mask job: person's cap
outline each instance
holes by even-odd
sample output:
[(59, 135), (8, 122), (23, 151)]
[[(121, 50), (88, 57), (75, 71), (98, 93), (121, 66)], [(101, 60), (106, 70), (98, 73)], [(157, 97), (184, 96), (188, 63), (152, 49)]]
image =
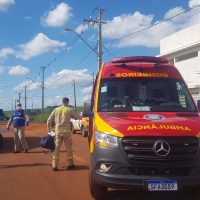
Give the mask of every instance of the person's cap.
[(21, 107), (23, 105), (21, 103), (17, 103), (17, 106)]

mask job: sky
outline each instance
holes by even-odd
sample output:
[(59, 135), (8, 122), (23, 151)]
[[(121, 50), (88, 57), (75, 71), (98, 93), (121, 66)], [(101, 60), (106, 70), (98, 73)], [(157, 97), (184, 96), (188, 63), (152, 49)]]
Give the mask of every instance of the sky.
[[(96, 25), (84, 23), (83, 19), (98, 19), (98, 12), (96, 8), (100, 7), (104, 10), (102, 18), (104, 22), (102, 30), (103, 34), (103, 62), (109, 61), (115, 57), (143, 55), (155, 56), (159, 54), (159, 43), (161, 39), (173, 33), (191, 25), (200, 22), (200, 7), (195, 7), (200, 4), (200, 0), (86, 0), (82, 1), (74, 0), (63, 1), (57, 0), (0, 0), (0, 108), (7, 110), (11, 110), (15, 103), (15, 99), (18, 99), (19, 93), (21, 93), (21, 101), (24, 105), (25, 85), (27, 89), (27, 108), (41, 108), (41, 95), (42, 71), (41, 67), (45, 67), (45, 106), (52, 106), (60, 104), (62, 97), (67, 96), (70, 100), (70, 104), (74, 105), (73, 90), (73, 80), (75, 80), (77, 100), (77, 105), (83, 105), (84, 100), (87, 100), (90, 96), (92, 87), (93, 77), (98, 71), (97, 56), (95, 52), (97, 50), (98, 30)], [(77, 35), (78, 33), (95, 51), (92, 51)], [(76, 31), (76, 35), (73, 31), (65, 31), (66, 28)]]

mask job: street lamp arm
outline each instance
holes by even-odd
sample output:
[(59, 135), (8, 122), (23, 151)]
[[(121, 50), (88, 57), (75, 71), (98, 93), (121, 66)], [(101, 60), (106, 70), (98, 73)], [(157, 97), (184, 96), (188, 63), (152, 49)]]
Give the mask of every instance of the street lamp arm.
[(68, 31), (70, 31), (75, 33), (88, 47), (94, 52), (95, 52), (95, 54), (99, 55), (98, 54), (98, 53), (99, 52), (95, 51), (95, 49), (89, 45), (85, 39), (78, 34), (75, 30), (66, 28), (63, 30)]

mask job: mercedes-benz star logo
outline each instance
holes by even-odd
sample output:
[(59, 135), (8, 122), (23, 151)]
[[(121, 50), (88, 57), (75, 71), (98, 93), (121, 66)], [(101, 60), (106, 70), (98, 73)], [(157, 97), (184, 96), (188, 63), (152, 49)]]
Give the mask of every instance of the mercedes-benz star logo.
[(153, 150), (156, 154), (158, 156), (163, 157), (167, 156), (170, 152), (170, 145), (166, 142), (162, 140), (159, 140), (155, 142), (153, 146)]

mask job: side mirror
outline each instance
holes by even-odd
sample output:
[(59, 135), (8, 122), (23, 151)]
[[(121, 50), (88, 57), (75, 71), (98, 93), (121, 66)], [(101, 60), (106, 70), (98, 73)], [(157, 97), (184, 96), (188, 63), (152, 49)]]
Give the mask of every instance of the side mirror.
[(197, 100), (197, 106), (199, 113), (200, 111), (200, 100)]
[(91, 100), (88, 100), (84, 102), (83, 112), (83, 116), (86, 117), (93, 116), (93, 113), (91, 104)]

